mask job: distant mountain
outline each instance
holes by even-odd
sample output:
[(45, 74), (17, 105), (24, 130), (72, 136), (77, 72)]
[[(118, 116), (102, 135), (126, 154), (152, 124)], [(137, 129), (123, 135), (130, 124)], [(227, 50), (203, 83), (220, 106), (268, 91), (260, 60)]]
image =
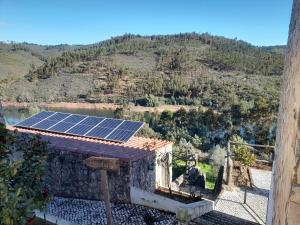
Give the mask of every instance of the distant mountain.
[(257, 47), (243, 41), (205, 34), (189, 33), (184, 34), (147, 36), (134, 35), (128, 34), (87, 46), (71, 46), (67, 45), (45, 46), (24, 43), (20, 44), (0, 44), (0, 64), (0, 80), (2, 76), (0, 95), (3, 100), (22, 101), (76, 101), (101, 102), (134, 102), (138, 104), (152, 105), (153, 101), (161, 101), (172, 104), (187, 104), (202, 105), (216, 109), (223, 109), (236, 102), (245, 101), (252, 105), (254, 97), (261, 96), (270, 100), (277, 99), (283, 67), (284, 46)]
[(277, 45), (275, 46), (266, 46), (261, 48), (264, 48), (266, 50), (277, 53), (281, 54), (285, 54), (287, 49), (287, 46), (285, 45)]

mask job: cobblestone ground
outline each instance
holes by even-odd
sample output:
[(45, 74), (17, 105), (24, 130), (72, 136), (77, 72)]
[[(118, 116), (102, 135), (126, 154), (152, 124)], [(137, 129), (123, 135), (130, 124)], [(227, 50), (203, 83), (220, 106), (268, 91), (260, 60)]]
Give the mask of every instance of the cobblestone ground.
[(266, 219), (267, 206), (271, 180), (271, 171), (260, 170), (256, 169), (251, 169), (253, 180), (255, 187), (249, 190), (248, 189), (246, 204), (244, 204), (244, 190), (236, 188), (234, 191), (225, 191), (220, 195), (215, 204), (215, 210), (226, 214), (245, 219), (251, 221), (263, 224), (265, 223)]
[[(57, 217), (71, 222), (75, 224), (82, 225), (106, 225), (105, 211), (104, 203), (99, 201), (95, 201), (76, 199), (61, 198), (55, 197), (49, 205), (47, 213)], [(182, 224), (176, 221), (175, 215), (166, 213), (155, 209), (145, 207), (132, 204), (112, 204), (113, 221), (115, 225), (149, 225), (147, 224), (156, 225), (179, 225)]]
[[(271, 172), (262, 170), (251, 169), (251, 171), (255, 187), (248, 191), (246, 204), (243, 203), (244, 199), (244, 190), (238, 189), (231, 191), (223, 191), (215, 203), (215, 211), (196, 219), (188, 224), (193, 225), (223, 224), (230, 225), (236, 224), (240, 225), (245, 224), (252, 224), (250, 221), (263, 224), (266, 218), (267, 205), (271, 179)], [(78, 225), (105, 225), (106, 223), (104, 202), (99, 201), (95, 201), (76, 199), (72, 199), (55, 197), (48, 206), (47, 213)], [(114, 223), (116, 225), (182, 225), (184, 224), (177, 221), (174, 214), (167, 213), (162, 211), (142, 206), (131, 204), (111, 204)], [(213, 218), (215, 222), (209, 222)], [(245, 219), (240, 221), (239, 218)]]

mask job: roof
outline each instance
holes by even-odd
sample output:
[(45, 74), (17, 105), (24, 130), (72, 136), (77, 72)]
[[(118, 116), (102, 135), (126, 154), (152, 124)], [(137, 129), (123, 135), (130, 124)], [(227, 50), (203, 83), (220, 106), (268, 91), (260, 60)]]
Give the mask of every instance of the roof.
[(141, 159), (162, 148), (172, 145), (174, 143), (163, 140), (140, 137), (133, 137), (127, 142), (123, 143), (119, 143), (110, 141), (94, 139), (85, 137), (80, 137), (47, 132), (22, 128), (17, 128), (9, 126), (7, 128), (10, 130), (16, 130), (23, 133), (35, 134), (40, 135), (43, 141), (49, 141), (49, 147), (63, 151), (69, 151), (87, 154), (91, 156), (100, 156), (107, 157), (118, 158), (125, 161), (129, 161)]

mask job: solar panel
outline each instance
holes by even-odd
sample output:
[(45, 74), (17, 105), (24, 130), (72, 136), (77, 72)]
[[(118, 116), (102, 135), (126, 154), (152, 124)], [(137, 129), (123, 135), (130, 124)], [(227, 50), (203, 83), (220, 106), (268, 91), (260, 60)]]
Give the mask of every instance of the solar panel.
[(140, 128), (143, 124), (143, 122), (138, 122), (128, 121), (124, 121), (118, 128), (118, 129), (125, 130), (130, 130), (134, 131)]
[(71, 116), (71, 114), (67, 113), (63, 113), (57, 112), (55, 113), (51, 116), (47, 118), (47, 119), (55, 121), (60, 121), (67, 118), (69, 116)]
[(123, 142), (125, 142), (129, 140), (135, 133), (135, 131), (130, 131), (118, 129), (116, 130), (107, 137), (108, 140), (117, 140)]
[(65, 113), (60, 112), (42, 111), (15, 125), (15, 127), (19, 127), (39, 130), (48, 132), (52, 132), (78, 136), (94, 138), (120, 142), (126, 142), (143, 126), (143, 122), (137, 122), (125, 120), (84, 115)]
[(48, 128), (49, 131), (58, 132), (64, 132), (68, 130), (69, 129), (75, 125), (72, 123), (64, 122), (60, 122), (56, 124), (50, 128)]
[(86, 118), (87, 118), (87, 116), (79, 115), (73, 115), (75, 114), (72, 115), (64, 120), (64, 122), (72, 123), (76, 123), (80, 122)]
[(80, 124), (76, 125), (69, 130), (68, 129), (67, 133), (76, 135), (85, 136), (86, 133), (90, 131), (93, 127), (93, 126), (83, 124)]
[(56, 112), (53, 112), (43, 111), (28, 118), (18, 124), (19, 127), (28, 127), (32, 126), (37, 123), (44, 119), (45, 119), (50, 116), (54, 114)]
[(102, 121), (98, 126), (98, 127), (102, 127), (111, 128), (112, 129), (116, 127), (123, 122), (123, 120), (113, 119), (108, 118), (104, 120), (103, 119), (103, 123)]
[(106, 139), (104, 138), (109, 135), (114, 129), (102, 127), (97, 127), (93, 129), (84, 136), (96, 138)]
[(95, 124), (97, 125), (105, 119), (106, 118), (101, 117), (89, 116), (84, 120), (79, 123), (81, 124), (93, 126), (95, 126)]
[(32, 128), (46, 130), (57, 123), (57, 121), (55, 120), (51, 120), (47, 119), (45, 120), (44, 120), (40, 122), (39, 122), (32, 126)]

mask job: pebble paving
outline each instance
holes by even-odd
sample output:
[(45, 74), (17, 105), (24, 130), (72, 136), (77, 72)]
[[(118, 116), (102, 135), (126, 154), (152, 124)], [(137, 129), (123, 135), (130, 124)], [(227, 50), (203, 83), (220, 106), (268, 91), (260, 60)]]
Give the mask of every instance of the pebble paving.
[[(191, 222), (190, 224), (209, 225), (224, 224), (228, 225), (239, 224), (252, 224), (250, 221), (257, 223), (264, 224), (266, 219), (266, 215), (268, 199), (268, 194), (270, 189), (271, 177), (271, 172), (262, 170), (251, 169), (251, 171), (255, 187), (248, 191), (246, 204), (243, 203), (244, 197), (244, 190), (238, 188), (233, 191), (223, 191), (215, 203), (215, 211)], [(78, 225), (106, 225), (105, 209), (103, 201), (96, 201), (77, 199), (54, 197), (48, 206), (47, 213), (57, 217), (71, 222)], [(177, 221), (174, 214), (172, 214), (155, 209), (150, 208), (133, 204), (121, 203), (111, 204), (112, 209), (113, 221), (115, 225), (181, 225), (185, 224)], [(215, 222), (209, 222), (209, 218), (214, 218)], [(239, 222), (238, 218), (244, 219), (244, 222)], [(246, 219), (250, 223), (245, 223)]]
[[(105, 207), (103, 201), (95, 201), (76, 199), (71, 199), (65, 198), (55, 197), (48, 206), (47, 213), (57, 217), (71, 222), (75, 224), (82, 225), (106, 225), (105, 211)], [(124, 225), (174, 225), (181, 224), (176, 220), (175, 215), (160, 211), (155, 209), (149, 208), (142, 206), (131, 204), (117, 203), (119, 204), (111, 204), (112, 209), (113, 221), (115, 225), (121, 224)]]

